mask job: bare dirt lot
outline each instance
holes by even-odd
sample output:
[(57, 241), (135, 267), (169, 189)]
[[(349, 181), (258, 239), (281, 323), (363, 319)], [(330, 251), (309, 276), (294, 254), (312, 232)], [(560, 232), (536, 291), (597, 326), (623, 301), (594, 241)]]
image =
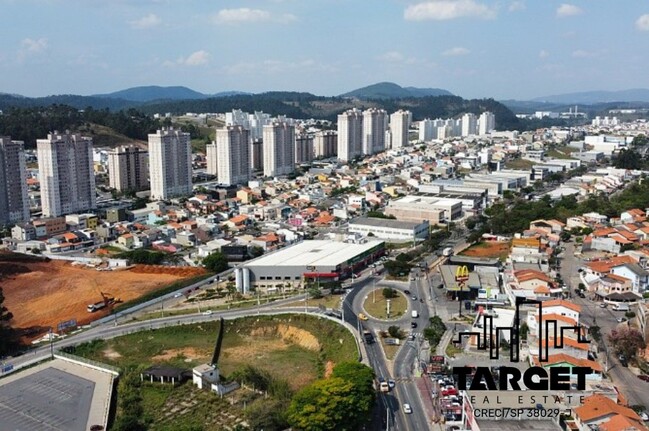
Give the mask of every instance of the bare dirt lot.
[(0, 281), (5, 297), (5, 305), (13, 314), (12, 326), (23, 329), (32, 328), (35, 335), (47, 331), (51, 325), (56, 331), (57, 323), (75, 318), (80, 326), (109, 314), (110, 309), (103, 309), (90, 314), (86, 309), (88, 305), (102, 300), (100, 292), (123, 301), (128, 301), (139, 297), (146, 293), (184, 278), (203, 274), (204, 270), (197, 268), (181, 268), (136, 266), (130, 270), (112, 271), (97, 271), (91, 268), (76, 266), (64, 261), (52, 261), (48, 262), (0, 262)]
[(509, 253), (511, 246), (511, 242), (485, 241), (477, 244), (467, 249), (461, 253), (461, 255), (475, 257), (496, 257), (501, 258), (506, 257)]

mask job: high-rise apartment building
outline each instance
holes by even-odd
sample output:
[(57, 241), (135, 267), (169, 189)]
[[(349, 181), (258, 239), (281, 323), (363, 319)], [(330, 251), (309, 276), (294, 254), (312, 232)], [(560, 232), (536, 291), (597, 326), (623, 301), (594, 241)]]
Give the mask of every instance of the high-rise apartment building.
[(187, 195), (192, 192), (192, 164), (190, 138), (190, 134), (171, 128), (164, 128), (148, 135), (149, 151), (149, 166), (151, 190), (151, 199), (162, 200)]
[(363, 113), (359, 110), (355, 108), (338, 115), (337, 120), (338, 139), (337, 144), (337, 157), (342, 161), (349, 161), (363, 154)]
[(112, 150), (108, 154), (109, 186), (119, 191), (135, 191), (146, 190), (148, 187), (148, 166), (147, 161), (148, 155), (146, 151), (136, 146), (131, 145), (129, 146), (121, 146)]
[(314, 158), (314, 137), (304, 134), (303, 135), (297, 136), (295, 142), (295, 164), (306, 163), (311, 162)]
[(47, 139), (37, 139), (37, 152), (40, 182), (42, 211), (45, 217), (53, 217), (92, 209), (96, 207), (96, 199), (95, 178), (93, 168), (93, 139), (70, 133), (60, 134), (56, 132), (48, 134)]
[(251, 146), (249, 142), (249, 138), (250, 131), (240, 126), (228, 126), (216, 130), (216, 141), (215, 141), (217, 153), (217, 174), (219, 182), (226, 185), (243, 184), (247, 183), (250, 178), (250, 170), (251, 168), (250, 155)]
[(264, 169), (264, 176), (274, 176), (287, 175), (294, 172), (295, 168), (295, 127), (285, 122), (273, 122), (272, 124), (263, 126), (263, 147)]
[(332, 157), (336, 155), (338, 138), (337, 140), (337, 133), (334, 131), (319, 131), (315, 133), (313, 147), (314, 145), (314, 155), (316, 158), (320, 157), (327, 158)]
[(372, 155), (384, 151), (386, 147), (385, 144), (385, 133), (388, 123), (387, 111), (375, 108), (371, 108), (363, 112), (363, 117), (362, 126), (363, 134), (362, 151), (364, 155)]
[(206, 145), (206, 172), (211, 175), (217, 175), (218, 171), (218, 161), (217, 148), (216, 141), (212, 141), (211, 143)]
[(478, 120), (478, 133), (481, 135), (485, 135), (496, 129), (495, 128), (495, 115), (488, 111), (484, 111), (480, 116)]
[(461, 119), (461, 136), (465, 136), (474, 135), (477, 133), (477, 119), (474, 113), (465, 113)]
[(27, 191), (27, 174), (23, 141), (12, 141), (10, 137), (4, 137), (0, 136), (0, 224), (8, 224), (29, 220), (29, 203)]
[(429, 141), (433, 139), (436, 139), (437, 135), (437, 131), (434, 125), (434, 121), (430, 119), (425, 119), (419, 122), (419, 141)]
[(261, 138), (252, 141), (250, 153), (251, 168), (253, 172), (258, 172), (264, 170), (264, 158), (263, 160), (264, 148), (263, 143)]
[(410, 111), (400, 110), (390, 115), (390, 129), (391, 143), (390, 148), (394, 149), (403, 147), (409, 145), (408, 134), (412, 116)]

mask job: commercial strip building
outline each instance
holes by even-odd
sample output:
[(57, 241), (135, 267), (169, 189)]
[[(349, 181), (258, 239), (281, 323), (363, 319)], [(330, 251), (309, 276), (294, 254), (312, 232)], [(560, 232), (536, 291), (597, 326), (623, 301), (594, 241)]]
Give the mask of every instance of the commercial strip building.
[(385, 254), (385, 242), (376, 240), (352, 243), (327, 240), (308, 240), (251, 261), (235, 269), (236, 284), (237, 290), (243, 293), (247, 293), (253, 288), (265, 292), (289, 291), (304, 288), (306, 282), (313, 281), (338, 281), (349, 277), (354, 273)]
[(424, 240), (428, 238), (430, 227), (428, 221), (418, 222), (414, 222), (400, 221), (392, 219), (361, 217), (349, 222), (349, 233), (358, 233), (367, 236), (371, 233), (377, 238), (386, 240), (409, 241), (414, 242), (418, 240)]

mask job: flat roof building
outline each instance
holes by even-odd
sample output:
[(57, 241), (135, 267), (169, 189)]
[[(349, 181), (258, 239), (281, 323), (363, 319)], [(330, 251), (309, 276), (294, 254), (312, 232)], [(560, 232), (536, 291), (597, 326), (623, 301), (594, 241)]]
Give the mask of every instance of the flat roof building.
[(361, 217), (349, 222), (349, 233), (358, 233), (367, 236), (371, 233), (377, 238), (388, 240), (409, 241), (424, 240), (428, 238), (430, 227), (428, 221), (418, 222), (401, 221), (392, 219), (377, 218)]
[(293, 290), (305, 287), (305, 283), (309, 281), (336, 281), (346, 278), (384, 254), (384, 242), (376, 240), (355, 243), (326, 240), (307, 240), (251, 261), (235, 269), (236, 286), (239, 291), (245, 293), (252, 287), (268, 292)]
[(395, 216), (397, 220), (404, 221), (420, 222), (427, 220), (431, 225), (442, 224), (457, 220), (462, 217), (462, 201), (457, 199), (447, 199), (422, 196), (409, 195), (397, 200), (391, 201), (385, 209), (385, 214)]

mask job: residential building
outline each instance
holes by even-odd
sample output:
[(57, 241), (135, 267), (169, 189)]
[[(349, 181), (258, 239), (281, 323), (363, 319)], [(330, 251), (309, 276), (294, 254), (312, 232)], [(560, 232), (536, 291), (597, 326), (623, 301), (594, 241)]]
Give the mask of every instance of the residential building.
[(391, 139), (390, 148), (394, 149), (403, 147), (408, 145), (409, 141), (408, 136), (412, 115), (410, 111), (400, 110), (390, 115), (390, 131)]
[(340, 160), (346, 162), (351, 160), (363, 154), (363, 113), (359, 110), (355, 108), (338, 115), (337, 120), (338, 141), (337, 142), (337, 155)]
[(109, 182), (110, 187), (120, 191), (138, 191), (148, 189), (148, 171), (147, 160), (148, 156), (147, 151), (135, 146), (131, 145), (129, 146), (121, 146), (112, 150), (108, 154), (108, 160)]
[(331, 157), (336, 156), (337, 152), (337, 133), (334, 131), (320, 131), (315, 134), (313, 143), (314, 157), (317, 158), (327, 158)]
[(45, 217), (55, 217), (65, 214), (88, 210), (96, 207), (96, 199), (95, 178), (93, 168), (93, 146), (92, 139), (75, 134), (65, 133), (61, 134), (56, 132), (50, 133), (46, 139), (37, 139), (37, 147), (41, 194), (42, 212)]
[(429, 141), (437, 138), (437, 127), (434, 121), (430, 119), (426, 119), (419, 122), (419, 141)]
[(218, 165), (217, 146), (216, 141), (212, 141), (211, 143), (206, 145), (206, 171), (208, 174), (216, 176), (218, 174), (218, 170), (217, 165)]
[(263, 143), (261, 138), (253, 141), (251, 145), (250, 157), (251, 167), (252, 171), (255, 172), (262, 171), (264, 164), (263, 153), (264, 155), (263, 148)]
[(313, 136), (301, 135), (295, 138), (295, 158), (294, 162), (297, 164), (302, 163), (307, 163), (312, 161), (314, 157), (314, 140)]
[(465, 136), (474, 135), (477, 133), (477, 119), (474, 113), (465, 113), (461, 119), (461, 136)]
[(27, 174), (23, 141), (12, 141), (10, 137), (4, 137), (0, 136), (0, 224), (7, 224), (29, 220), (29, 203), (27, 191)]
[(251, 168), (250, 157), (249, 131), (241, 126), (228, 126), (216, 130), (215, 152), (216, 154), (217, 176), (220, 183), (228, 185), (239, 184), (245, 184), (250, 178), (250, 172)]
[(372, 155), (384, 151), (386, 147), (385, 142), (385, 132), (387, 128), (388, 120), (387, 112), (381, 109), (371, 108), (363, 112), (362, 128), (363, 132), (362, 151), (363, 155)]
[(478, 134), (485, 135), (496, 129), (495, 128), (495, 115), (488, 111), (484, 111), (480, 116), (478, 120)]
[(281, 122), (277, 121), (263, 127), (263, 147), (264, 169), (264, 176), (271, 177), (292, 174), (295, 169), (295, 127), (285, 122)]
[(171, 128), (164, 128), (148, 135), (149, 149), (149, 167), (152, 199), (162, 200), (192, 194), (192, 175), (190, 134)]

